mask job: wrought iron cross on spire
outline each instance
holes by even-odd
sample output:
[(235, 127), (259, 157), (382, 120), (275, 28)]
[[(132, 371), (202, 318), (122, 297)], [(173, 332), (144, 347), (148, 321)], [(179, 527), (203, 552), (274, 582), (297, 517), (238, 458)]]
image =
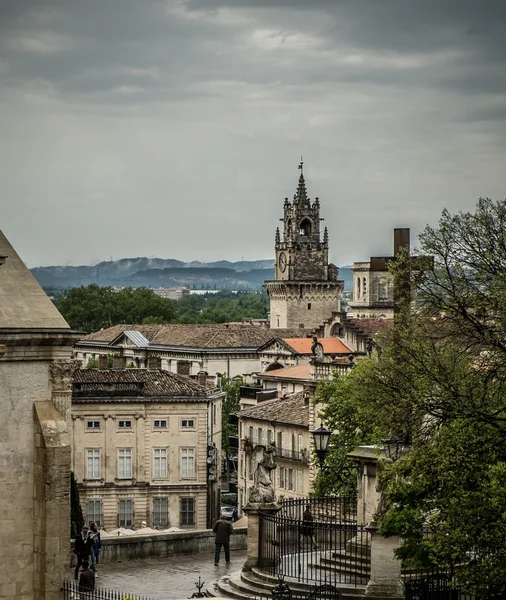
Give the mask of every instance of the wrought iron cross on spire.
[(303, 171), (303, 158), (302, 155), (299, 163), (298, 168), (301, 172), (302, 175)]

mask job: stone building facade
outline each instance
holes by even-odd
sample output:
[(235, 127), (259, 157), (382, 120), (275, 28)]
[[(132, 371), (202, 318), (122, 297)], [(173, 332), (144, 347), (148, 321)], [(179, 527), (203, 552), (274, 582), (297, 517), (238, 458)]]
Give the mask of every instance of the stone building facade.
[(218, 515), (219, 503), (222, 392), (218, 389), (208, 389), (187, 378), (158, 369), (81, 369), (75, 373), (72, 396), (73, 468), (80, 492), (80, 497), (85, 519), (90, 522), (97, 521), (109, 531), (118, 527), (141, 528), (143, 521), (150, 527), (164, 529), (171, 527), (202, 529), (209, 526)]
[(0, 545), (2, 560), (0, 575), (0, 598), (7, 600), (56, 600), (60, 598), (60, 588), (68, 566), (70, 535), (70, 487), (71, 445), (68, 424), (71, 393), (70, 377), (77, 366), (72, 359), (72, 346), (77, 338), (16, 253), (4, 235), (0, 232), (0, 404), (2, 415), (0, 426)]
[(275, 280), (265, 282), (265, 287), (270, 299), (270, 329), (283, 328), (292, 328), (313, 329), (318, 327), (335, 311), (340, 311), (341, 297), (344, 286), (343, 282), (338, 280), (339, 270), (335, 265), (328, 263), (328, 232), (326, 227), (322, 234), (320, 227), (320, 202), (317, 197), (312, 203), (307, 193), (304, 177), (302, 171), (292, 203), (286, 198), (284, 203), (283, 234), (277, 228), (275, 243)]
[(239, 376), (246, 380), (261, 370), (261, 362), (257, 349), (276, 337), (294, 338), (307, 336), (307, 331), (298, 329), (276, 330), (250, 325), (232, 325), (224, 324), (202, 325), (192, 324), (128, 325), (117, 325), (89, 335), (79, 341), (75, 346), (74, 355), (85, 367), (90, 360), (97, 361), (101, 353), (111, 357), (113, 364), (119, 368), (130, 367), (146, 368), (153, 360), (165, 370), (194, 378), (205, 372), (211, 380), (219, 374), (233, 378)]
[(373, 258), (368, 262), (355, 262), (353, 265), (353, 300), (349, 307), (349, 311), (352, 313), (354, 318), (393, 318), (394, 306), (394, 292), (393, 275), (388, 269), (388, 262), (380, 257)]
[(239, 414), (238, 492), (238, 500), (240, 507), (247, 505), (249, 491), (253, 484), (254, 466), (251, 459), (252, 450), (257, 444), (268, 445), (275, 442), (277, 467), (275, 472), (274, 489), (278, 500), (290, 498), (303, 498), (308, 496), (311, 488), (310, 459), (311, 453), (310, 414), (311, 410), (309, 396), (301, 392), (286, 397), (260, 401), (257, 405), (241, 410)]

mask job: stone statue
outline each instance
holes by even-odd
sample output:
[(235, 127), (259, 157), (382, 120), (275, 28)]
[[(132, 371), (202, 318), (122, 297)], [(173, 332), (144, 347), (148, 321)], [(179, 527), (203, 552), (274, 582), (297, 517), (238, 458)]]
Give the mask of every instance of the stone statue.
[(318, 343), (318, 339), (315, 335), (313, 338), (313, 343), (311, 347), (311, 350), (313, 354), (315, 362), (323, 362), (324, 356), (324, 351), (323, 346), (319, 341)]
[(254, 474), (254, 484), (250, 491), (249, 500), (250, 503), (271, 503), (275, 502), (274, 487), (273, 488), (272, 473), (276, 467), (276, 451), (275, 447), (272, 443), (267, 449), (264, 445), (256, 445), (252, 452), (252, 467)]

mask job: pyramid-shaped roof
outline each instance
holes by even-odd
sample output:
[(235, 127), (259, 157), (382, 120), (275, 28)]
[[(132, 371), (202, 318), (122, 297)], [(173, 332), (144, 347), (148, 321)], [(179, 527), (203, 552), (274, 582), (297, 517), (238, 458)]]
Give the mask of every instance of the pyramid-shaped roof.
[(0, 230), (0, 257), (6, 257), (5, 262), (0, 263), (0, 328), (19, 329), (70, 329), (69, 326), (18, 255), (3, 233)]

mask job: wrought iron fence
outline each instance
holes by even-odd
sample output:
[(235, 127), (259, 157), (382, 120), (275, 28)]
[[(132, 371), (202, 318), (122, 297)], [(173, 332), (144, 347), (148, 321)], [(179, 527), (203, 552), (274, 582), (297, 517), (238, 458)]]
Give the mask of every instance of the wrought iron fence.
[(65, 580), (62, 586), (63, 598), (65, 600), (152, 600), (149, 596), (135, 594), (99, 587), (94, 590), (79, 590), (79, 585), (77, 581), (69, 580)]
[(440, 573), (435, 574), (419, 579), (407, 579), (405, 582), (405, 600), (475, 600), (475, 597), (464, 593), (455, 581), (452, 582), (447, 575)]
[[(370, 535), (356, 523), (356, 497), (331, 497), (284, 501), (276, 514), (260, 512), (259, 530), (259, 566), (261, 570), (273, 576), (281, 575), (299, 582), (330, 586), (338, 584), (365, 585), (369, 579), (370, 567)], [(311, 518), (304, 512), (309, 508)]]

